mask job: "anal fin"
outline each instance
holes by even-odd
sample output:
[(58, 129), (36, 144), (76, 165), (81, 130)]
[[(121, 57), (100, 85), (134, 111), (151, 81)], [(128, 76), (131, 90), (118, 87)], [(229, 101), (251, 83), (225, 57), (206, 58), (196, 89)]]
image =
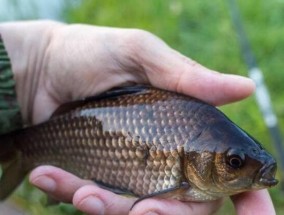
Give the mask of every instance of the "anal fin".
[(14, 159), (9, 162), (2, 164), (2, 175), (0, 179), (0, 201), (3, 200), (4, 200), (13, 192), (22, 181), (27, 173), (28, 172), (23, 169), (21, 161), (18, 154)]
[(62, 202), (58, 200), (49, 195), (47, 195), (47, 199), (45, 205), (45, 206), (50, 207), (51, 206), (55, 206), (61, 203)]

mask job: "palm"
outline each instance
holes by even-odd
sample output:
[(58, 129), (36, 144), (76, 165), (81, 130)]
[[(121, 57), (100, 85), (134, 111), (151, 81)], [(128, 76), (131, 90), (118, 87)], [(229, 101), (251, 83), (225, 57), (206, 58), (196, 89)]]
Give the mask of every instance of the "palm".
[(64, 27), (57, 30), (45, 51), (42, 68), (43, 71), (36, 71), (41, 75), (34, 101), (33, 123), (37, 123), (47, 119), (56, 108), (61, 104), (73, 100), (81, 99), (85, 97), (94, 95), (113, 87), (129, 83), (144, 83), (151, 84), (157, 87), (176, 91), (194, 96), (213, 104), (222, 104), (237, 100), (247, 96), (252, 92), (253, 88), (251, 82), (239, 77), (235, 76), (228, 78), (224, 75), (214, 73), (173, 50), (158, 38), (148, 33), (138, 30), (132, 30), (118, 29), (84, 26), (74, 26), (70, 27)]

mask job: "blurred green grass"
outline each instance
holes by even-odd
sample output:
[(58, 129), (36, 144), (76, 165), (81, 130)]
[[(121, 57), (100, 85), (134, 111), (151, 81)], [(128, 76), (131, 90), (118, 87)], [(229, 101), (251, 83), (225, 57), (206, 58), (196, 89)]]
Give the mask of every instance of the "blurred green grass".
[[(73, 5), (66, 4), (63, 15), (68, 23), (84, 23), (96, 25), (145, 29), (155, 34), (167, 42), (170, 46), (206, 66), (212, 69), (226, 73), (247, 75), (247, 71), (241, 56), (235, 33), (231, 23), (227, 1), (217, 0), (213, 1), (207, 0), (200, 1), (188, 0), (159, 0), (151, 1), (129, 0), (120, 1), (112, 0), (103, 1), (97, 0), (85, 0)], [(267, 1), (263, 0), (256, 0), (244, 1), (238, 1), (243, 18), (244, 25), (260, 67), (263, 71), (265, 79), (271, 95), (273, 106), (278, 117), (282, 133), (284, 128), (284, 104), (283, 100), (284, 84), (284, 72), (282, 72), (284, 51), (283, 47), (284, 41), (284, 0)], [(259, 140), (271, 153), (275, 155), (275, 151), (259, 110), (253, 97), (244, 101), (220, 107), (231, 119)], [(14, 196), (14, 200), (32, 214), (80, 214), (67, 205), (45, 209), (41, 202), (45, 200), (43, 195), (25, 183)], [(270, 190), (278, 214), (284, 214), (284, 199), (279, 186)], [(218, 214), (232, 214), (232, 206), (228, 201)]]

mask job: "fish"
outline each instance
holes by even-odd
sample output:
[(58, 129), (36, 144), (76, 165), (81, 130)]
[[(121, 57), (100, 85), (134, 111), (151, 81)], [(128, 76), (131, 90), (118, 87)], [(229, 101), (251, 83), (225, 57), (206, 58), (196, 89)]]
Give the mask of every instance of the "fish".
[(99, 186), (118, 194), (136, 197), (138, 201), (152, 197), (176, 199), (182, 201), (209, 201), (247, 191), (268, 188), (276, 185), (278, 181), (275, 177), (277, 166), (275, 159), (263, 148), (259, 142), (235, 124), (217, 108), (198, 99), (178, 93), (160, 89), (145, 85), (137, 85), (111, 89), (99, 95), (61, 105), (47, 121), (0, 136), (0, 162), (3, 172), (0, 181), (0, 200), (5, 200), (16, 188), (30, 171), (41, 165), (52, 165), (63, 169), (81, 178), (91, 180)]

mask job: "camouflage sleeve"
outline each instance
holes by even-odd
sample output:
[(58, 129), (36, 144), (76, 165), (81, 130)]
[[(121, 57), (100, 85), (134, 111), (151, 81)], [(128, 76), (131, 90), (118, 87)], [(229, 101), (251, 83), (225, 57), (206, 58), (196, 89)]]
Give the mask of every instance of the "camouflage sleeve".
[(22, 127), (22, 119), (19, 106), (16, 97), (15, 84), (11, 67), (10, 61), (0, 34), (0, 134), (6, 133), (13, 130), (18, 129)]

